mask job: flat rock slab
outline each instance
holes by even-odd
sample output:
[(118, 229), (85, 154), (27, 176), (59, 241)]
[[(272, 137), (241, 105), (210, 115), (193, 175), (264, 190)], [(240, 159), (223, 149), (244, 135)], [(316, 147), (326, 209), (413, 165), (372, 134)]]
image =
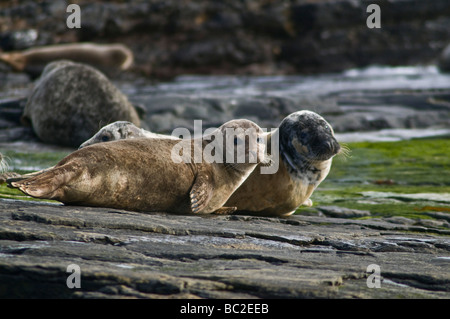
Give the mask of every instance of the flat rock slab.
[[(170, 215), (162, 213), (145, 214), (113, 209), (66, 206), (49, 203), (0, 199), (0, 298), (323, 298), (450, 298), (450, 232), (438, 228), (401, 224), (379, 219), (367, 219), (363, 220), (297, 215), (286, 218), (270, 218), (239, 215), (227, 216), (202, 216)], [(67, 281), (72, 272), (67, 272), (67, 267), (72, 264), (79, 265), (81, 288), (68, 288)], [(368, 265), (378, 265), (380, 272), (380, 288), (368, 288), (376, 279)]]

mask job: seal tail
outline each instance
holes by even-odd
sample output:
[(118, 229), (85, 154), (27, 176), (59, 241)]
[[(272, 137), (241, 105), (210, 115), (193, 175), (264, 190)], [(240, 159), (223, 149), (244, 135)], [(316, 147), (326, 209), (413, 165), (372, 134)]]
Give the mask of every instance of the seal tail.
[(41, 174), (29, 178), (21, 177), (9, 179), (7, 181), (8, 187), (15, 188), (30, 196), (43, 199), (54, 199), (61, 198), (64, 193), (63, 185), (65, 185), (77, 174), (72, 170), (68, 170), (63, 167), (57, 167), (49, 170)]

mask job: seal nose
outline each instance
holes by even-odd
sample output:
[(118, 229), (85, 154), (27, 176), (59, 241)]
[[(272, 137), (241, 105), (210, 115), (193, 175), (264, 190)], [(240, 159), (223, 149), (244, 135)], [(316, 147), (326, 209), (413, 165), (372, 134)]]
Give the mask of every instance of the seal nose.
[(257, 163), (258, 161), (258, 156), (256, 152), (252, 150), (250, 150), (249, 153), (249, 159), (248, 163)]
[(339, 152), (340, 148), (340, 146), (338, 142), (333, 138), (322, 142), (321, 145), (319, 153), (326, 157), (330, 157), (337, 154)]
[(325, 146), (328, 151), (333, 154), (337, 154), (339, 152), (340, 148), (340, 146), (338, 142), (333, 138), (332, 140), (329, 140), (325, 142)]
[(335, 154), (339, 153), (339, 152), (341, 148), (340, 144), (335, 140), (333, 142), (334, 146), (334, 150)]

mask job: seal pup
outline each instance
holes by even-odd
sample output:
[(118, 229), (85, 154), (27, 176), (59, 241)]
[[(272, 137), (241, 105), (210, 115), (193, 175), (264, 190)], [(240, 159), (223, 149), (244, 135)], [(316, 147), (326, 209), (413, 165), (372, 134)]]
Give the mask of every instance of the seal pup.
[[(233, 120), (224, 124), (207, 136), (202, 138), (181, 140), (140, 138), (103, 143), (99, 143), (85, 147), (65, 157), (54, 167), (36, 176), (29, 178), (8, 180), (9, 186), (18, 189), (32, 197), (57, 200), (66, 204), (106, 207), (149, 212), (162, 211), (170, 213), (197, 213), (201, 214), (216, 213), (232, 213), (236, 208), (223, 206), (232, 193), (236, 190), (260, 162), (265, 159), (265, 145), (262, 137), (263, 132), (259, 126), (249, 120)], [(227, 162), (228, 158), (239, 156), (238, 147), (229, 148), (230, 140), (232, 144), (245, 146), (244, 162)], [(220, 161), (209, 161), (205, 155), (207, 149), (213, 157)], [(247, 140), (256, 140), (256, 143), (246, 143)], [(229, 130), (233, 130), (236, 134), (229, 134)], [(197, 154), (200, 154), (200, 161), (197, 161)]]
[(92, 137), (80, 145), (80, 149), (87, 146), (98, 143), (119, 140), (123, 139), (138, 138), (144, 137), (147, 138), (165, 138), (179, 140), (178, 138), (170, 135), (159, 134), (148, 131), (143, 129), (136, 126), (132, 123), (127, 121), (117, 121), (103, 127)]
[(88, 64), (103, 70), (115, 69), (116, 70), (127, 70), (133, 63), (134, 57), (132, 52), (129, 48), (122, 44), (106, 44), (84, 43), (72, 43), (68, 44), (60, 44), (31, 48), (23, 51), (19, 51), (0, 54), (0, 60), (11, 66), (15, 71), (28, 73), (33, 76), (37, 77), (48, 63), (58, 60), (69, 60)]
[(317, 187), (326, 177), (330, 170), (333, 158), (341, 149), (339, 144), (335, 138), (332, 126), (322, 117), (313, 111), (303, 110), (291, 114), (284, 119), (277, 130), (267, 134), (267, 145), (272, 145), (272, 138), (279, 138), (279, 167), (275, 174), (261, 174), (260, 169), (255, 169), (245, 182), (233, 194), (226, 203), (227, 206), (236, 206), (238, 211), (249, 214), (268, 216), (287, 216), (293, 214), (300, 205), (312, 206), (312, 202), (309, 197)]

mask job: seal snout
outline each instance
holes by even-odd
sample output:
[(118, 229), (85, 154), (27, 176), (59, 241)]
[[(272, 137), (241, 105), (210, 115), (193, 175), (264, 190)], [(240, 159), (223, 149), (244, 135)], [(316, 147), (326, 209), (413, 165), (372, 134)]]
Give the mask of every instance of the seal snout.
[(316, 158), (320, 160), (326, 160), (330, 158), (339, 153), (341, 147), (334, 137), (329, 137), (322, 139), (322, 141), (316, 144), (319, 146), (317, 147), (315, 152), (313, 152)]
[(325, 146), (328, 151), (328, 153), (333, 154), (331, 155), (336, 155), (340, 150), (340, 145), (334, 137), (332, 137), (332, 138), (326, 141), (325, 142)]

